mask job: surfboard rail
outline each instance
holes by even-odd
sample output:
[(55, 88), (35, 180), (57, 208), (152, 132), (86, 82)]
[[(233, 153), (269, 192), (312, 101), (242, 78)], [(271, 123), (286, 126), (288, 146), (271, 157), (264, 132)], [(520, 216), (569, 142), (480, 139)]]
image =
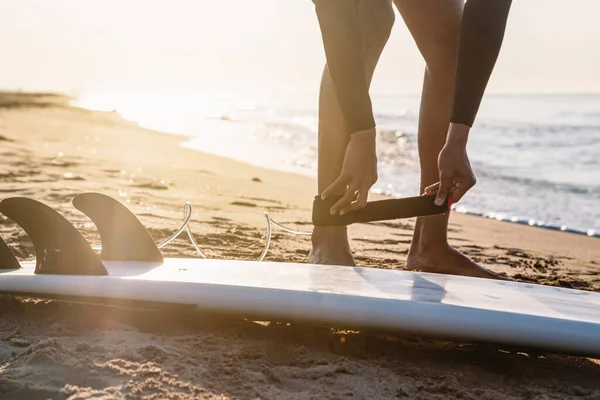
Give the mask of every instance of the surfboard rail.
[(164, 258), (151, 236), (134, 214), (116, 200), (96, 193), (85, 193), (74, 198), (74, 206), (92, 219), (100, 232), (103, 245), (99, 256), (73, 225), (55, 210), (35, 200), (17, 197), (0, 201), (0, 211), (21, 226), (32, 240), (36, 254), (36, 261), (18, 262), (4, 241), (0, 241), (0, 293), (31, 296), (69, 301), (156, 309), (165, 308), (242, 315), (246, 317), (328, 325), (342, 328), (405, 334), (461, 341), (495, 343), (577, 355), (600, 357), (600, 293), (514, 282), (397, 270), (326, 265), (195, 258)]
[(110, 274), (105, 276), (51, 275), (37, 275), (33, 273), (34, 263), (23, 262), (21, 270), (0, 271), (0, 292), (17, 294), (32, 293), (38, 297), (94, 303), (134, 305), (144, 308), (161, 303), (179, 310), (232, 315), (258, 320), (275, 320), (283, 322), (324, 325), (329, 327), (475, 343), (488, 343), (575, 355), (600, 357), (600, 294), (524, 283), (383, 269), (286, 263), (175, 258), (166, 258), (164, 263), (118, 262), (104, 262)]

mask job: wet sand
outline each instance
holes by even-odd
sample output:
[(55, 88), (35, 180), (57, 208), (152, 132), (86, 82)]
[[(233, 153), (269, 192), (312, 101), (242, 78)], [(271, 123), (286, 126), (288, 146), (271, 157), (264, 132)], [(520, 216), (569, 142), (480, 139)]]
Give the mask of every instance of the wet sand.
[[(193, 316), (170, 312), (154, 312), (0, 296), (0, 399), (198, 398), (225, 399), (386, 398), (447, 399), (600, 399), (600, 361), (587, 358), (535, 353), (520, 353), (492, 346), (374, 335), (219, 316)], [(62, 97), (0, 93), (0, 176), (2, 197), (29, 196), (52, 206), (77, 226), (92, 244), (101, 243), (90, 220), (71, 206), (73, 196), (84, 191), (102, 192), (123, 201), (141, 220), (158, 243), (169, 236), (181, 225), (184, 203), (189, 200), (194, 208), (191, 229), (208, 258), (257, 260), (264, 247), (264, 210), (276, 221), (296, 230), (311, 231), (310, 211), (316, 188), (315, 179), (263, 169), (181, 147), (186, 138), (143, 129), (112, 114), (69, 108)], [(450, 235), (453, 245), (490, 269), (524, 281), (600, 292), (600, 242), (594, 238), (534, 228), (452, 213)], [(357, 261), (365, 267), (403, 269), (415, 221), (407, 220), (353, 225), (349, 230)], [(266, 261), (306, 262), (310, 238), (275, 231)], [(6, 217), (0, 215), (0, 234), (21, 260), (34, 259), (33, 247), (22, 230)], [(184, 235), (162, 250), (166, 256), (197, 256)]]

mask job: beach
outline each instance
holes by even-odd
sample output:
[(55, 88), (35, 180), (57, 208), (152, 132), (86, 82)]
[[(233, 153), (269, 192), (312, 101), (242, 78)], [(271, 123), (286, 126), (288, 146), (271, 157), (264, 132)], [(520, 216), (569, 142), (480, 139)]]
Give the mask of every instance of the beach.
[[(413, 398), (418, 399), (600, 399), (600, 361), (583, 357), (516, 352), (495, 346), (369, 335), (361, 333), (213, 316), (203, 317), (1, 296), (0, 301), (0, 399), (88, 399), (92, 398), (179, 399)], [(265, 211), (278, 223), (299, 231), (311, 231), (311, 210), (317, 178), (263, 168), (181, 146), (188, 138), (142, 128), (112, 112), (92, 111), (69, 106), (66, 99), (57, 95), (0, 93), (1, 197), (22, 196), (34, 198), (51, 206), (72, 222), (93, 245), (101, 244), (93, 224), (70, 203), (74, 195), (91, 190), (115, 197), (136, 214), (157, 242), (167, 239), (182, 224), (184, 202), (193, 204), (191, 228), (200, 247), (209, 258), (256, 260), (265, 246)], [(452, 212), (449, 235), (451, 244), (488, 268), (521, 281), (600, 292), (600, 243), (599, 238), (520, 225)], [(413, 219), (354, 225), (348, 229), (358, 265), (373, 268), (403, 269), (412, 236)], [(305, 262), (310, 246), (309, 236), (293, 235), (275, 229), (265, 261)], [(0, 215), (0, 234), (21, 261), (36, 257), (26, 234), (8, 218)], [(184, 235), (161, 250), (165, 256), (199, 256)]]

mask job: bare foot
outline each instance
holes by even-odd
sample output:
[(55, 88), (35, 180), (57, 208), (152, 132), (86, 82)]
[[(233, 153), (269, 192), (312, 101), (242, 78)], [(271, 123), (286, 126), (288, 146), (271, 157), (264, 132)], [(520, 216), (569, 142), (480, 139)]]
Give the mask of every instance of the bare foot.
[(312, 236), (312, 247), (308, 256), (308, 263), (315, 264), (350, 266), (356, 266), (355, 262), (351, 252), (347, 236), (347, 232), (345, 227), (315, 227)]
[(482, 267), (460, 252), (447, 244), (429, 248), (425, 250), (410, 250), (406, 263), (407, 269), (417, 271), (445, 274), (457, 275), (492, 279), (514, 281), (512, 278), (497, 274)]

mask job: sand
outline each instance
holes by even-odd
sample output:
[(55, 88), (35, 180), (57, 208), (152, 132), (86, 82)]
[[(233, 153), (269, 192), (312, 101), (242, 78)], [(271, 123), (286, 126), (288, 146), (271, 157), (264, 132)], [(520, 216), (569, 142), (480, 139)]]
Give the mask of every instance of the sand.
[[(222, 317), (134, 310), (4, 296), (0, 297), (0, 399), (96, 399), (123, 398), (146, 399), (301, 399), (310, 398), (351, 399), (396, 398), (433, 399), (600, 399), (600, 360), (536, 353), (519, 353), (493, 346), (393, 337), (370, 336), (360, 333)], [(257, 259), (264, 247), (264, 211), (268, 211), (273, 219), (295, 229), (310, 231), (310, 208), (316, 188), (314, 179), (259, 168), (181, 147), (186, 138), (143, 129), (112, 114), (69, 108), (62, 97), (0, 93), (1, 197), (28, 196), (46, 202), (72, 221), (94, 245), (100, 241), (90, 221), (70, 205), (73, 196), (84, 191), (97, 191), (116, 197), (137, 214), (158, 242), (168, 237), (181, 223), (184, 203), (189, 200), (195, 208), (191, 228), (205, 253), (212, 258)], [(596, 291), (600, 290), (600, 247), (598, 239), (561, 232), (550, 231), (452, 213), (450, 235), (453, 244), (494, 271), (503, 272), (519, 280)], [(357, 260), (362, 266), (403, 269), (414, 220), (352, 225), (350, 235)], [(276, 231), (266, 260), (305, 262), (310, 238)], [(0, 216), (0, 234), (21, 260), (34, 259), (33, 249), (26, 235), (12, 221)], [(166, 256), (196, 256), (192, 247), (183, 237), (162, 250)]]

